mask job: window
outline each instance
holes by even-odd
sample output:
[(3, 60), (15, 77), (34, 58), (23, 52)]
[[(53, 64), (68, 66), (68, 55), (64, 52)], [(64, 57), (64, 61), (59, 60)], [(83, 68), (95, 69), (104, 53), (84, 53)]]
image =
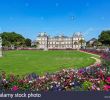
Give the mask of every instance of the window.
[(55, 44), (55, 42), (52, 43)]
[(49, 43), (52, 44), (52, 42)]

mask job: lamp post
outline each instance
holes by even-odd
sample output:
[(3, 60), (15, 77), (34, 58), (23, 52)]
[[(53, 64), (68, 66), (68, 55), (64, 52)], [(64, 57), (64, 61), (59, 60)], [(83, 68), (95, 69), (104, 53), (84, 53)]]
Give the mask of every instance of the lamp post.
[(2, 57), (2, 38), (0, 36), (0, 57)]

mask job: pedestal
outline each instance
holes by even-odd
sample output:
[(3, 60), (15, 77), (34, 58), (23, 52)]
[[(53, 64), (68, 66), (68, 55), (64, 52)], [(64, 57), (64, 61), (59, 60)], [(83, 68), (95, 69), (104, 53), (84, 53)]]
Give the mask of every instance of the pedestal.
[(0, 48), (0, 57), (2, 57), (2, 50)]

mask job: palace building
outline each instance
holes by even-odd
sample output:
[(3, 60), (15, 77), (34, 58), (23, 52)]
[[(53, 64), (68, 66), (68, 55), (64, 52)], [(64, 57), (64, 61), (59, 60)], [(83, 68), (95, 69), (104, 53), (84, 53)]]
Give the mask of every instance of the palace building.
[(51, 37), (46, 34), (46, 32), (42, 32), (44, 33), (39, 33), (39, 35), (37, 37), (36, 42), (38, 46), (36, 47), (39, 49), (46, 49), (44, 48), (51, 49), (80, 49), (81, 47), (85, 47), (86, 43), (85, 45), (85, 41), (84, 38), (80, 32), (74, 33), (73, 36), (70, 37), (62, 35), (58, 36)]

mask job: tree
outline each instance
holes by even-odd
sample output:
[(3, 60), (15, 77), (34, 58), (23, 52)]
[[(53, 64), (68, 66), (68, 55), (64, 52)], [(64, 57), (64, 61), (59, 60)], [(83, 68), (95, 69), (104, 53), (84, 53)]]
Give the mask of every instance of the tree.
[(110, 45), (110, 30), (106, 30), (108, 31), (102, 31), (100, 35), (99, 36), (98, 40), (103, 44), (106, 45)]
[(23, 46), (25, 43), (25, 38), (21, 35), (17, 33), (13, 32), (4, 32), (0, 34), (1, 38), (2, 36), (2, 42), (3, 40), (2, 45), (5, 46), (9, 47), (14, 46), (18, 47), (19, 46)]
[(25, 38), (25, 42), (26, 46), (31, 46), (31, 39), (27, 38), (26, 40)]
[(82, 39), (78, 42), (81, 44), (81, 48), (84, 42), (85, 44), (85, 40)]

